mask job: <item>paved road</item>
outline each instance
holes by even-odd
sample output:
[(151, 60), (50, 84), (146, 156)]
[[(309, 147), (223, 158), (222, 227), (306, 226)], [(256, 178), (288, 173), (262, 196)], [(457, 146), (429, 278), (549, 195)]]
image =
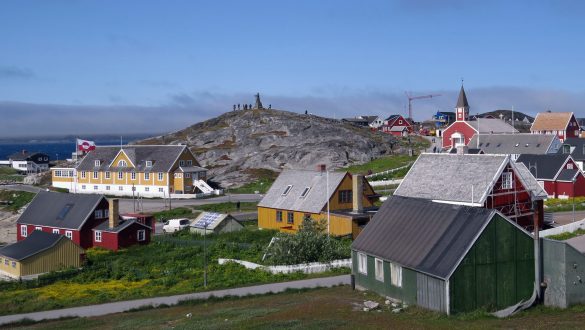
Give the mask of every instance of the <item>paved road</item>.
[(0, 189), (16, 191), (24, 191), (28, 192), (37, 193), (41, 190), (43, 190), (44, 189), (36, 186), (20, 184), (14, 184), (12, 185), (0, 185)]
[(282, 292), (288, 289), (300, 289), (305, 288), (328, 287), (350, 284), (350, 275), (342, 275), (340, 276), (310, 279), (290, 282), (275, 283), (239, 288), (204, 292), (163, 297), (134, 300), (71, 308), (31, 313), (0, 316), (0, 325), (15, 322), (24, 319), (28, 319), (37, 321), (55, 319), (66, 317), (92, 317), (118, 313), (145, 306), (174, 305), (183, 300), (207, 299), (211, 296), (217, 297), (232, 296), (243, 296), (250, 295)]
[[(228, 202), (258, 202), (263, 198), (263, 194), (231, 194), (212, 198), (202, 199), (172, 199), (171, 204), (172, 208), (181, 207), (185, 207), (208, 204)], [(142, 212), (151, 212), (164, 210), (166, 206), (168, 209), (168, 200), (160, 199), (143, 199), (141, 203), (142, 208)], [(120, 200), (120, 213), (134, 212), (133, 199), (124, 198)]]
[(572, 222), (577, 221), (584, 219), (585, 219), (585, 211), (575, 211), (574, 219), (573, 216), (573, 212), (571, 211), (567, 211), (565, 212), (557, 212), (553, 213), (553, 217), (554, 225), (555, 227), (568, 224)]
[[(435, 148), (435, 151), (438, 152), (441, 150), (442, 146), (442, 140), (440, 137), (432, 136), (423, 136), (423, 138), (427, 139), (431, 144), (429, 145), (431, 146), (424, 151), (428, 153), (433, 153), (433, 148)], [(433, 140), (435, 141), (433, 144)]]

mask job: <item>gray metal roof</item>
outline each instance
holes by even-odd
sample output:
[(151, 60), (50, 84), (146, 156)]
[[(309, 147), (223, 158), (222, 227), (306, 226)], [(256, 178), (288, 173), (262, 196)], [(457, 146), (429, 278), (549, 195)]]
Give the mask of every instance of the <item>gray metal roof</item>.
[(519, 162), (520, 163), (513, 163), (516, 169), (517, 173), (520, 177), (521, 180), (530, 192), (533, 199), (547, 199), (548, 195), (545, 190), (541, 186), (523, 163)]
[(482, 134), (473, 136), (468, 145), (471, 148), (481, 148), (487, 154), (539, 154), (556, 153), (557, 149), (560, 145), (557, 135), (533, 134), (528, 133), (526, 134)]
[(499, 119), (494, 119), (488, 118), (490, 119), (481, 119), (473, 121), (467, 121), (468, 124), (474, 128), (477, 132), (490, 134), (493, 133), (517, 133), (518, 131), (513, 127), (507, 123)]
[(576, 178), (579, 173), (579, 170), (577, 169), (562, 169), (558, 176), (556, 180), (559, 181), (571, 182)]
[(175, 170), (176, 173), (177, 171), (184, 172), (188, 172), (186, 173), (196, 172), (207, 171), (207, 169), (202, 167), (194, 166), (190, 166), (192, 167), (180, 167)]
[(7, 158), (14, 161), (25, 161), (36, 155), (40, 155), (44, 157), (48, 157), (48, 155), (44, 153), (38, 152), (32, 152), (22, 151), (24, 152), (20, 152), (14, 153)]
[[(420, 198), (457, 203), (466, 203), (470, 205), (481, 206), (504, 169), (509, 163), (518, 172), (517, 168), (507, 155), (490, 155), (480, 154), (476, 155), (464, 154), (434, 154), (426, 153), (420, 155), (393, 195), (407, 197)], [(535, 197), (541, 196), (541, 189), (533, 177), (524, 175), (520, 177), (527, 189), (533, 188), (532, 193)]]
[(557, 175), (567, 160), (572, 156), (565, 154), (557, 154), (537, 155), (523, 154), (518, 157), (517, 162), (522, 162), (529, 169), (532, 174), (536, 179), (551, 180), (555, 180)]
[(102, 195), (86, 194), (74, 194), (40, 191), (31, 202), (17, 221), (18, 224), (27, 224), (79, 230), (92, 213), (99, 203), (106, 198)]
[(381, 207), (373, 218), (352, 244), (352, 249), (392, 262), (398, 263), (402, 266), (446, 280), (455, 269), (487, 225), (497, 212), (489, 209), (439, 203), (419, 199), (398, 197), (394, 196), (389, 198)]
[(94, 228), (93, 227), (93, 231), (97, 230), (102, 231), (117, 233), (118, 233), (135, 223), (146, 228), (150, 229), (152, 228), (148, 226), (139, 222), (134, 219), (129, 219), (127, 220), (120, 220), (118, 226), (114, 227), (113, 228), (109, 227), (109, 221), (105, 221), (100, 224)]
[[(284, 170), (275, 181), (258, 206), (277, 209), (290, 210), (313, 213), (318, 213), (322, 211), (326, 204), (344, 178), (349, 173), (345, 172), (329, 172), (329, 195), (327, 195), (327, 177), (326, 172), (313, 171), (309, 170)], [(305, 197), (301, 197), (302, 192), (308, 187), (309, 191)], [(285, 196), (283, 194), (289, 185), (292, 186), (289, 192)]]
[(463, 85), (462, 84), (460, 91), (456, 107), (458, 108), (465, 107), (469, 107), (469, 106), (466, 95)]
[[(570, 153), (571, 157), (575, 160), (580, 161), (584, 161), (585, 159), (585, 139), (581, 138), (568, 138), (564, 140), (563, 145), (567, 145), (571, 146), (572, 151)], [(562, 147), (558, 149), (558, 153), (562, 154), (564, 152)]]
[(27, 238), (21, 241), (11, 244), (0, 249), (0, 255), (16, 260), (22, 260), (46, 250), (58, 243), (61, 239), (65, 239), (65, 237), (61, 235), (36, 230), (29, 234)]
[[(131, 168), (129, 163), (128, 167), (120, 168), (115, 164), (109, 165), (121, 150), (119, 146), (99, 146), (94, 150), (89, 152), (83, 159), (76, 170), (85, 171), (118, 171), (122, 170), (131, 171), (169, 172), (172, 166), (185, 149), (189, 150), (185, 145), (147, 145), (143, 146), (137, 145), (123, 146), (122, 149), (136, 168)], [(152, 167), (146, 167), (146, 161), (152, 161)], [(95, 166), (95, 160), (100, 160), (100, 166)]]
[(573, 247), (574, 248), (581, 253), (585, 253), (585, 235), (581, 235), (583, 236), (579, 236), (571, 238), (566, 240), (566, 243)]

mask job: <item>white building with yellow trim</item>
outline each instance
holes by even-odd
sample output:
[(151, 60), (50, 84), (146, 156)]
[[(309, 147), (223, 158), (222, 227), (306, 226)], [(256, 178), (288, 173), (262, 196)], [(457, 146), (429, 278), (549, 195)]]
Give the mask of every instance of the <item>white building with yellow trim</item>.
[(180, 194), (211, 193), (215, 192), (206, 182), (207, 169), (201, 167), (188, 147), (183, 145), (135, 145), (131, 146), (99, 146), (94, 150), (88, 153), (75, 168), (52, 168), (52, 186), (67, 189), (73, 193), (90, 193), (123, 196), (169, 197), (169, 194)]

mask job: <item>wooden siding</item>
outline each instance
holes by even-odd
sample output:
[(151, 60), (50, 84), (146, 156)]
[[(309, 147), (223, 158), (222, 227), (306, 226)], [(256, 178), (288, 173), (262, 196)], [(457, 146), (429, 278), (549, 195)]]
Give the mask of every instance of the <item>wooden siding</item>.
[(472, 137), (476, 133), (475, 129), (470, 126), (464, 121), (457, 121), (452, 124), (442, 132), (442, 143), (443, 149), (450, 149), (452, 146), (452, 142), (451, 138), (452, 134), (457, 132), (463, 135), (465, 145), (468, 144)]
[[(21, 266), (20, 262), (6, 257), (1, 255), (0, 256), (0, 272), (3, 272), (9, 274), (13, 277), (16, 278), (21, 276)], [(14, 261), (15, 263), (15, 267), (11, 266)], [(6, 261), (8, 261), (8, 265), (5, 264)]]
[[(348, 173), (343, 179), (339, 186), (335, 191), (330, 200), (330, 205), (329, 207), (331, 211), (336, 210), (345, 210), (353, 208), (353, 204), (352, 199), (347, 203), (339, 203), (339, 192), (342, 190), (352, 190), (352, 176)], [(365, 189), (362, 200), (364, 208), (371, 207), (373, 206), (373, 202), (366, 197), (368, 195), (373, 195), (374, 191), (364, 178), (364, 185)], [(321, 211), (326, 211), (326, 207)]]
[(49, 249), (26, 259), (21, 261), (21, 276), (34, 275), (62, 269), (70, 267), (78, 268), (81, 267), (81, 255), (84, 254), (84, 250), (79, 246), (67, 239), (63, 239), (56, 244), (56, 245)]
[[(310, 215), (311, 219), (318, 221), (323, 221), (326, 226), (327, 222), (327, 213), (323, 212), (319, 214), (307, 213), (295, 211), (282, 210), (260, 207), (258, 207), (258, 226), (259, 228), (280, 230), (288, 232), (297, 232), (305, 216), (306, 215)], [(334, 236), (344, 236), (352, 234), (352, 222), (351, 218), (338, 215), (330, 214), (330, 233)], [(276, 211), (282, 211), (282, 222), (276, 222)], [(293, 223), (288, 223), (288, 212), (293, 212)]]

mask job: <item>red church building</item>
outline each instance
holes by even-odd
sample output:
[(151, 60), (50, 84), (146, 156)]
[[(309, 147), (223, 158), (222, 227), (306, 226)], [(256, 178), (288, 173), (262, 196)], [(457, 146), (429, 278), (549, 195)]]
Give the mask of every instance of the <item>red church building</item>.
[(474, 135), (480, 133), (480, 134), (513, 133), (518, 132), (512, 126), (499, 119), (489, 118), (477, 118), (471, 121), (469, 119), (469, 105), (464, 88), (461, 86), (456, 108), (455, 122), (454, 122), (442, 132), (442, 143), (443, 149), (447, 149), (455, 148), (459, 146), (466, 146)]

